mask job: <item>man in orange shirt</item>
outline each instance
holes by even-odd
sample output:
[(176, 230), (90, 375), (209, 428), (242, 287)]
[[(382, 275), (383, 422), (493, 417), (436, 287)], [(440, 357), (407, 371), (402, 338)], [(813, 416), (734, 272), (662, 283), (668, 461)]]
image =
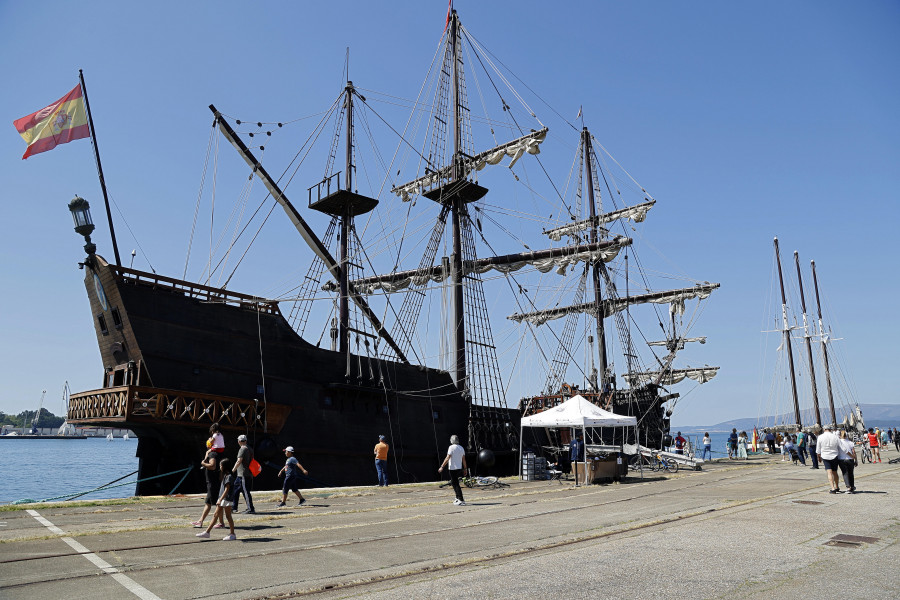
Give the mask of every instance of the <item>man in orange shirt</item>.
[(387, 443), (385, 443), (385, 435), (379, 435), (379, 442), (374, 446), (375, 464), (378, 477), (378, 487), (388, 487), (387, 468), (387, 459), (389, 447)]
[(869, 444), (872, 450), (873, 456), (873, 463), (876, 462), (881, 463), (880, 452), (878, 435), (874, 432), (873, 428), (869, 428), (868, 438)]

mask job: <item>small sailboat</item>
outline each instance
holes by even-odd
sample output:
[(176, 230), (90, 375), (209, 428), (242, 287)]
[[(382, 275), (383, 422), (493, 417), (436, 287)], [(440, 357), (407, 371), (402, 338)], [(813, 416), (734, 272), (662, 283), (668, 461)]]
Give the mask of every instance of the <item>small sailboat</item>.
[(123, 440), (128, 440), (129, 438), (129, 436), (127, 432), (123, 435)]
[(106, 440), (109, 441), (113, 441), (114, 437), (112, 433), (111, 432), (106, 436)]

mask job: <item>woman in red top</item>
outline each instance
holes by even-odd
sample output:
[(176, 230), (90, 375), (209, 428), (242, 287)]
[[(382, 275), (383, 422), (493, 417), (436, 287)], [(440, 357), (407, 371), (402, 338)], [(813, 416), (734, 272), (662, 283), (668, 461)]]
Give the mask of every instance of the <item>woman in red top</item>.
[(873, 454), (873, 462), (881, 462), (878, 436), (874, 432), (874, 428), (869, 428), (868, 436), (869, 445), (872, 450)]

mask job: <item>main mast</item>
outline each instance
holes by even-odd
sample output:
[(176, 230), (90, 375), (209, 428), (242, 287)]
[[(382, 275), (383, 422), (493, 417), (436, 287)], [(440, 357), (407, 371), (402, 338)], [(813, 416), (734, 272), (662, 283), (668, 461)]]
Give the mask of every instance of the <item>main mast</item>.
[[(594, 303), (597, 308), (596, 330), (597, 334), (600, 375), (599, 389), (604, 389), (604, 385), (607, 381), (608, 360), (606, 350), (604, 319), (599, 309), (603, 303), (601, 287), (601, 261), (595, 261), (591, 267), (594, 292)], [(597, 213), (595, 204), (591, 155), (591, 144), (589, 131), (585, 126), (581, 132), (584, 157), (586, 181), (588, 190), (589, 216), (591, 224), (590, 231), (590, 240), (592, 244), (598, 242), (598, 227), (594, 224), (597, 220)]]
[(787, 308), (785, 291), (777, 236), (774, 241), (782, 302), (782, 313), (784, 344), (786, 349), (789, 362), (790, 374), (795, 418), (797, 426), (802, 426), (799, 406), (794, 364), (791, 345), (790, 333), (790, 329), (787, 316)]
[(811, 266), (813, 277), (817, 305), (818, 321), (818, 326), (822, 347), (829, 406), (831, 414), (831, 423), (836, 424), (837, 422), (830, 376), (827, 343), (824, 328), (816, 273), (815, 262), (811, 260)]
[[(347, 356), (349, 341), (349, 238), (352, 216), (350, 212), (350, 203), (343, 205), (343, 211), (340, 218), (340, 270), (339, 291), (340, 295), (339, 304), (339, 351), (343, 356)], [(353, 177), (353, 85), (349, 80), (345, 89), (345, 107), (347, 120), (345, 166), (345, 190), (352, 191)]]
[(810, 377), (815, 415), (817, 424), (822, 424), (818, 397), (816, 379), (808, 323), (806, 306), (799, 260), (799, 253), (795, 250), (794, 255), (799, 285), (804, 331), (804, 337), (810, 372)]
[[(465, 320), (462, 257), (461, 222), (465, 205), (460, 194), (451, 194), (450, 201), (453, 252), (450, 258), (453, 296), (452, 309), (452, 323), (454, 356), (453, 365), (453, 377), (458, 390), (465, 393), (468, 389), (465, 347)], [(449, 24), (452, 64), (452, 77), (454, 148), (451, 164), (451, 181), (458, 181), (464, 173), (460, 173), (461, 149), (461, 130), (459, 68), (459, 21), (456, 11), (452, 10)]]

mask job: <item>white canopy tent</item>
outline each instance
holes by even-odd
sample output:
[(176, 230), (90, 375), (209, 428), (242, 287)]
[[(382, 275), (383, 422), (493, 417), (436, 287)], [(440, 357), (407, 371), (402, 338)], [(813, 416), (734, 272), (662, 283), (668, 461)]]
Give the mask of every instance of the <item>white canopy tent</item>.
[[(576, 395), (560, 405), (521, 419), (520, 432), (520, 458), (522, 454), (523, 427), (581, 427), (583, 439), (587, 427), (637, 427), (637, 417), (619, 415), (605, 410), (592, 403), (580, 395)], [(581, 460), (586, 460), (586, 451)], [(520, 460), (520, 477), (521, 475), (521, 458)]]

